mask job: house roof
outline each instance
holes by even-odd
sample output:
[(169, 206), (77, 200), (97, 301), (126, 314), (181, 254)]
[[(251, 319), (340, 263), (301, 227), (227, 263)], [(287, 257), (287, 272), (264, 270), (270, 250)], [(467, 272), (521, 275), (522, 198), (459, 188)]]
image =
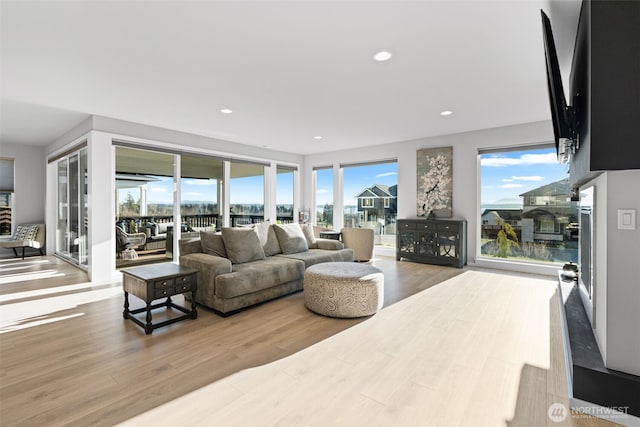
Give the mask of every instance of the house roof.
[[(389, 186), (378, 184), (376, 184), (371, 187), (365, 189), (358, 194), (355, 198), (396, 198), (396, 195), (391, 194)], [(396, 188), (397, 192), (397, 186), (393, 186)]]
[(484, 217), (485, 215), (493, 213), (503, 220), (521, 220), (523, 209), (485, 209), (481, 216)]

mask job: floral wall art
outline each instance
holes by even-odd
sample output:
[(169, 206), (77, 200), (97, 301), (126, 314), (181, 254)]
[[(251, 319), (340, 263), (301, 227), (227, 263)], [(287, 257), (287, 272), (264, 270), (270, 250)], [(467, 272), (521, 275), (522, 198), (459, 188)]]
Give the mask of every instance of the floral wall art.
[(448, 218), (452, 216), (452, 165), (453, 147), (443, 147), (441, 148), (430, 148), (417, 150), (417, 216), (434, 217)]

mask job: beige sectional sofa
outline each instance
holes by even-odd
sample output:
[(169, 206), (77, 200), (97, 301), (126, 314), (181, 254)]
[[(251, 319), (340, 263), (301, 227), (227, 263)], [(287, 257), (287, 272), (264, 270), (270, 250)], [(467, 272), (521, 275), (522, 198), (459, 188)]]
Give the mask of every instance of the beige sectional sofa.
[(251, 227), (223, 228), (221, 233), (201, 232), (200, 239), (180, 240), (181, 255), (179, 261), (181, 265), (199, 269), (196, 302), (212, 309), (219, 315), (227, 316), (247, 307), (291, 293), (302, 290), (305, 269), (314, 264), (333, 261), (352, 262), (354, 257), (352, 249), (345, 249), (340, 241), (314, 238), (312, 227), (295, 224), (272, 224), (265, 222)]

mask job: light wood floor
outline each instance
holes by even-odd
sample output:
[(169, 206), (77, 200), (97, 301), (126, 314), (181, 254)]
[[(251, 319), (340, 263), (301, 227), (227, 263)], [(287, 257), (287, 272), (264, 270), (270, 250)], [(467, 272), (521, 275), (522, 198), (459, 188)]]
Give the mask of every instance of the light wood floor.
[(561, 423), (553, 423), (546, 414), (550, 403), (567, 403), (557, 297), (553, 280), (533, 276), (435, 267), (382, 257), (372, 262), (385, 272), (385, 307), (376, 315), (363, 319), (334, 319), (315, 315), (304, 308), (302, 293), (275, 300), (225, 319), (201, 308), (197, 320), (176, 323), (145, 336), (140, 327), (121, 317), (123, 300), (120, 283), (93, 287), (81, 272), (54, 257), (35, 257), (24, 260), (0, 260), (0, 425), (131, 425), (302, 426), (306, 425), (341, 426), (477, 426), (612, 425), (603, 421), (574, 414)]

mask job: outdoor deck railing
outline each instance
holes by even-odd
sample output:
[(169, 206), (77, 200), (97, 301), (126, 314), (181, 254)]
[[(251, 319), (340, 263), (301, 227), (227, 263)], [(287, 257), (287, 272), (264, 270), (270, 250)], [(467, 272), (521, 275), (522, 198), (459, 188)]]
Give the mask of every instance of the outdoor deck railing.
[[(115, 223), (128, 233), (137, 232), (143, 232), (147, 223), (173, 223), (173, 216), (141, 216), (139, 217), (119, 217)], [(222, 226), (222, 221), (217, 214), (199, 214), (195, 215), (188, 215), (182, 216), (182, 222), (189, 227), (197, 230), (202, 228), (213, 227), (218, 229)], [(264, 221), (264, 215), (254, 215), (232, 214), (230, 220), (232, 227), (243, 225), (259, 223)], [(293, 216), (276, 216), (276, 222), (285, 224), (294, 222)]]

